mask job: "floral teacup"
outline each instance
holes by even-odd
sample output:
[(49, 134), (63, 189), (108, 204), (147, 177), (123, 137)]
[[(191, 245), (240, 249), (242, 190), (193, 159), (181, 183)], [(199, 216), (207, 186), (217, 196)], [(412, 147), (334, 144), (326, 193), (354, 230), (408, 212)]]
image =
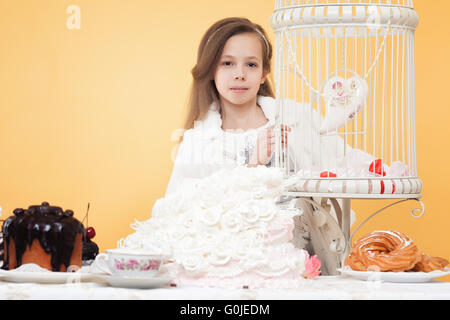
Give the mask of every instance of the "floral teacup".
[(149, 252), (118, 248), (116, 249), (109, 249), (104, 253), (98, 254), (95, 261), (95, 264), (99, 269), (108, 274), (127, 276), (152, 277), (158, 274), (161, 266), (167, 256), (160, 254), (156, 254)]

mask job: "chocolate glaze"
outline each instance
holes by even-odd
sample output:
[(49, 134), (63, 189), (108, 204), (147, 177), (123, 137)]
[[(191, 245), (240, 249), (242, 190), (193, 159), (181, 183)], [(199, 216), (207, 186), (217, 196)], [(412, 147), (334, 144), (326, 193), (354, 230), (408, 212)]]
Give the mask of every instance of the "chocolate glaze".
[(51, 265), (53, 271), (59, 271), (62, 264), (69, 267), (72, 254), (75, 244), (77, 234), (82, 234), (83, 242), (85, 241), (85, 230), (83, 226), (77, 219), (73, 217), (73, 211), (69, 210), (63, 211), (61, 207), (50, 206), (48, 202), (43, 202), (41, 206), (31, 206), (26, 210), (18, 208), (13, 211), (14, 215), (5, 220), (2, 227), (4, 242), (4, 256), (2, 269), (9, 270), (9, 244), (12, 238), (15, 245), (17, 267), (21, 266), (22, 262), (22, 257), (28, 245), (30, 247), (35, 239), (38, 239), (41, 246), (45, 252), (51, 254)]
[(99, 252), (99, 248), (97, 244), (89, 239), (83, 243), (82, 254), (82, 259), (83, 261), (90, 260), (94, 260)]

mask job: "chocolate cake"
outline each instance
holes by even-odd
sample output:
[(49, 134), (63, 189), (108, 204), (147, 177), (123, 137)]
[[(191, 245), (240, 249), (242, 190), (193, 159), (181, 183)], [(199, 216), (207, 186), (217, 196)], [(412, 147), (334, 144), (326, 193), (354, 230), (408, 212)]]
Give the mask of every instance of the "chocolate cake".
[(71, 266), (82, 267), (82, 248), (85, 237), (85, 230), (83, 226), (77, 219), (73, 217), (74, 213), (72, 210), (63, 211), (61, 207), (50, 206), (48, 202), (44, 202), (39, 206), (31, 206), (26, 210), (18, 208), (13, 211), (14, 215), (5, 220), (2, 227), (2, 231), (4, 239), (4, 253), (2, 269), (11, 270), (27, 263), (34, 263), (42, 267), (52, 271), (65, 271)]

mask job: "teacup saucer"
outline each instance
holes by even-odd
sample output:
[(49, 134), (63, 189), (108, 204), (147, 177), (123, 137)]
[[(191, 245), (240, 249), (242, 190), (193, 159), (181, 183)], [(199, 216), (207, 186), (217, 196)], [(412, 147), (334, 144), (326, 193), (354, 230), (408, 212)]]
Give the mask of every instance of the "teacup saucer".
[(173, 279), (173, 278), (161, 276), (147, 277), (129, 276), (107, 275), (96, 275), (96, 278), (103, 280), (111, 286), (115, 287), (128, 288), (146, 289), (157, 288), (163, 287), (169, 284)]

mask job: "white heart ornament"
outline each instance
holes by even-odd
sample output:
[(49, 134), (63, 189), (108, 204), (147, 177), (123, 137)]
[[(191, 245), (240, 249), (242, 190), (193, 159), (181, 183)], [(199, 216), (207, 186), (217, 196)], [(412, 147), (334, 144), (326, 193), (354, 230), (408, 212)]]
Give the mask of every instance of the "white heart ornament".
[(323, 134), (336, 131), (341, 127), (345, 125), (357, 115), (363, 107), (368, 94), (368, 86), (366, 81), (357, 76), (356, 76), (346, 80), (341, 77), (334, 77), (328, 80), (325, 85), (323, 95), (326, 106), (326, 115), (320, 129), (320, 134)]

